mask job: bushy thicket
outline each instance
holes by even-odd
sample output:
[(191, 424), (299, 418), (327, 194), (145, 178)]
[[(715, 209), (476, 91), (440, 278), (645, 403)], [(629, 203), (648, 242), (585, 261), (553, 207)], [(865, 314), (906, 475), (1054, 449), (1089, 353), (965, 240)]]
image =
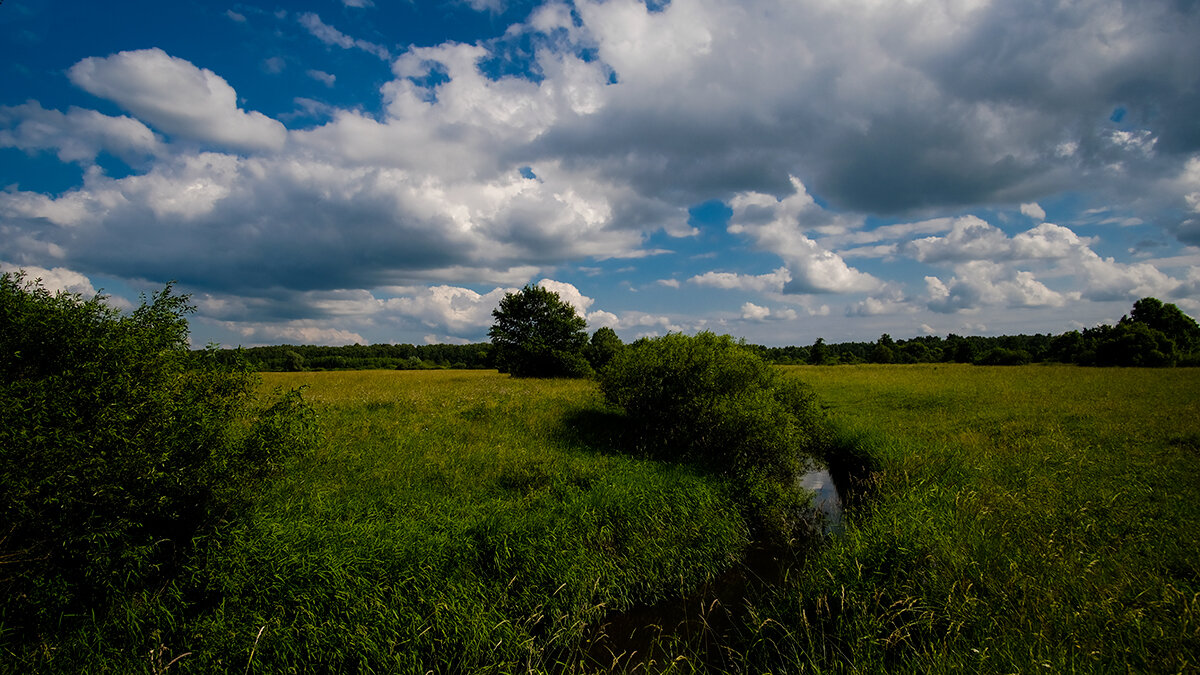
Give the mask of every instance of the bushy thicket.
[(641, 450), (660, 459), (687, 462), (730, 478), (758, 524), (773, 532), (787, 526), (788, 510), (795, 505), (791, 482), (807, 458), (818, 453), (822, 439), (822, 417), (813, 394), (801, 381), (787, 377), (730, 337), (703, 332), (694, 336), (679, 334), (640, 340), (619, 351), (599, 375), (599, 385), (607, 401), (625, 411), (631, 442)]
[(73, 293), (52, 293), (17, 273), (0, 277), (0, 524), (0, 622), (6, 630), (36, 630), (58, 622), (63, 614), (97, 611), (106, 601), (160, 582), (179, 567), (196, 538), (254, 493), (255, 485), (289, 453), (309, 448), (316, 440), (314, 415), (297, 392), (279, 393), (269, 402), (256, 399), (257, 378), (248, 369), (219, 365), (213, 355), (188, 351), (187, 298), (173, 293), (170, 286), (126, 315), (106, 304), (101, 296), (85, 299)]

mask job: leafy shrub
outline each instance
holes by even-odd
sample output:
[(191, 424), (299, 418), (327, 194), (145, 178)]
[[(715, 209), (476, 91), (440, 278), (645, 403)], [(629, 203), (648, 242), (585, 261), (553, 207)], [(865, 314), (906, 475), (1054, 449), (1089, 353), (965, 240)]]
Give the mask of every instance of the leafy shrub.
[(635, 342), (617, 354), (600, 375), (600, 387), (607, 401), (625, 411), (634, 445), (660, 459), (689, 462), (732, 478), (753, 518), (772, 531), (780, 527), (796, 491), (789, 484), (806, 457), (817, 453), (823, 426), (813, 393), (802, 383), (781, 373), (731, 338), (704, 332), (693, 337), (677, 334)]
[(617, 353), (624, 348), (624, 344), (614, 330), (609, 327), (601, 327), (594, 332), (584, 350), (584, 354), (592, 368), (598, 371), (608, 364)]
[(296, 391), (280, 395), (260, 409), (253, 395), (259, 380), (245, 367), (220, 366), (212, 353), (188, 351), (187, 298), (172, 293), (171, 285), (127, 315), (105, 304), (101, 295), (87, 300), (76, 294), (53, 293), (17, 274), (0, 277), (0, 523), (5, 524), (0, 536), (0, 622), (7, 628), (33, 629), (57, 620), (63, 612), (99, 608), (107, 600), (166, 578), (182, 562), (195, 538), (252, 495), (256, 485), (289, 453), (309, 448), (316, 440), (314, 415)]

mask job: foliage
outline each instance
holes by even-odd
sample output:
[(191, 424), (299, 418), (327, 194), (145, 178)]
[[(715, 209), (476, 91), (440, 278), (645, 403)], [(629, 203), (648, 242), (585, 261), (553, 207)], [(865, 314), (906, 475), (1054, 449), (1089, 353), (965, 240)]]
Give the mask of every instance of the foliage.
[(789, 483), (806, 459), (817, 452), (820, 438), (820, 415), (814, 397), (798, 380), (781, 378), (779, 371), (731, 338), (704, 332), (691, 337), (676, 333), (632, 343), (600, 373), (600, 389), (608, 402), (624, 411), (633, 445), (660, 459), (692, 463), (732, 479), (751, 517), (771, 535), (786, 533), (788, 513), (796, 493)]
[(1200, 327), (1195, 320), (1185, 314), (1175, 304), (1165, 304), (1153, 297), (1147, 297), (1135, 302), (1130, 314), (1122, 319), (1120, 324), (1142, 324), (1151, 329), (1161, 333), (1175, 344), (1182, 353), (1189, 353), (1200, 347)]
[(584, 355), (594, 370), (599, 371), (611, 361), (625, 346), (615, 331), (609, 327), (601, 327), (593, 333), (589, 342), (584, 351)]
[(1029, 364), (1032, 360), (1031, 354), (1023, 350), (1008, 349), (1003, 347), (995, 347), (978, 357), (974, 362), (977, 365), (1006, 366), (1024, 365)]
[(261, 346), (235, 350), (219, 350), (216, 355), (222, 362), (231, 365), (243, 360), (257, 370), (265, 372), (296, 372), (308, 370), (386, 370), (469, 369), (484, 369), (493, 367), (490, 355), (490, 345), (483, 343), (461, 345), (453, 344), (437, 344), (417, 345), (403, 344), (345, 345), (341, 346), (295, 345)]
[(1140, 322), (1128, 321), (1096, 332), (1097, 336), (1093, 346), (1094, 359), (1091, 364), (1102, 366), (1156, 367), (1174, 366), (1178, 357), (1175, 343), (1162, 332)]
[(791, 347), (773, 348), (752, 345), (748, 346), (769, 362), (780, 365), (824, 365), (868, 363), (918, 364), (923, 363), (971, 363), (979, 365), (1016, 365), (1028, 363), (1071, 363), (1089, 366), (1155, 367), (1200, 365), (1200, 326), (1176, 306), (1148, 297), (1135, 302), (1132, 311), (1114, 326), (1102, 325), (1058, 335), (1045, 334), (992, 336), (923, 336), (905, 340), (894, 340), (885, 333), (876, 342), (849, 342), (829, 344), (819, 337), (810, 348)]
[(0, 617), (6, 628), (30, 630), (57, 622), (61, 612), (100, 608), (108, 600), (166, 578), (185, 559), (195, 537), (209, 528), (232, 506), (248, 498), (258, 480), (279, 465), (284, 455), (309, 447), (315, 439), (312, 414), (297, 393), (284, 394), (261, 410), (252, 396), (257, 380), (245, 369), (220, 366), (210, 354), (188, 352), (187, 297), (174, 294), (170, 285), (127, 315), (105, 304), (101, 295), (86, 300), (75, 294), (51, 292), (17, 274), (0, 277), (0, 519), (6, 530), (0, 537), (0, 597), (5, 598)]
[(590, 374), (592, 370), (582, 354), (588, 339), (585, 320), (577, 315), (574, 307), (562, 300), (557, 293), (535, 285), (526, 285), (520, 292), (506, 294), (493, 314), (495, 321), (489, 332), (495, 354), (495, 364), (500, 371), (519, 377), (582, 377)]

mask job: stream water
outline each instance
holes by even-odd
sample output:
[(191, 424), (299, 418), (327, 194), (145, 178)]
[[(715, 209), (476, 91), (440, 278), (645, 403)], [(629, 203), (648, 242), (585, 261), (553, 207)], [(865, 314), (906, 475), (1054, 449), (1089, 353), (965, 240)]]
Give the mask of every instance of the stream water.
[(820, 518), (823, 531), (827, 534), (837, 533), (841, 529), (843, 508), (841, 494), (829, 470), (823, 467), (815, 467), (798, 477), (796, 483), (799, 488), (814, 493), (811, 503), (815, 517)]

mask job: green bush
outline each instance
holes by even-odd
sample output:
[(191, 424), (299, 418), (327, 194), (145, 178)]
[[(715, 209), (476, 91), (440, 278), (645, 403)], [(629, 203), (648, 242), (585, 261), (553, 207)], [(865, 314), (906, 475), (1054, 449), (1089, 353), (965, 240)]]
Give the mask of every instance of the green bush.
[(808, 458), (818, 453), (821, 440), (822, 418), (813, 393), (795, 378), (788, 378), (732, 338), (704, 332), (693, 337), (677, 334), (635, 342), (617, 354), (599, 376), (600, 387), (607, 401), (625, 411), (633, 444), (640, 450), (661, 459), (688, 462), (731, 478), (752, 518), (771, 531), (783, 527), (796, 493), (790, 482)]
[(0, 524), (0, 622), (7, 630), (34, 629), (57, 622), (62, 614), (101, 610), (106, 601), (162, 581), (179, 568), (195, 541), (235, 506), (252, 497), (256, 486), (287, 454), (309, 448), (316, 441), (314, 414), (295, 391), (260, 405), (254, 395), (259, 380), (244, 366), (221, 366), (212, 352), (189, 352), (186, 297), (173, 294), (170, 286), (127, 315), (105, 304), (101, 295), (87, 300), (76, 294), (52, 293), (18, 273), (0, 277)]
[(1000, 347), (995, 347), (979, 357), (973, 362), (977, 365), (1006, 366), (1026, 365), (1032, 362), (1032, 357), (1026, 350), (1019, 350)]

